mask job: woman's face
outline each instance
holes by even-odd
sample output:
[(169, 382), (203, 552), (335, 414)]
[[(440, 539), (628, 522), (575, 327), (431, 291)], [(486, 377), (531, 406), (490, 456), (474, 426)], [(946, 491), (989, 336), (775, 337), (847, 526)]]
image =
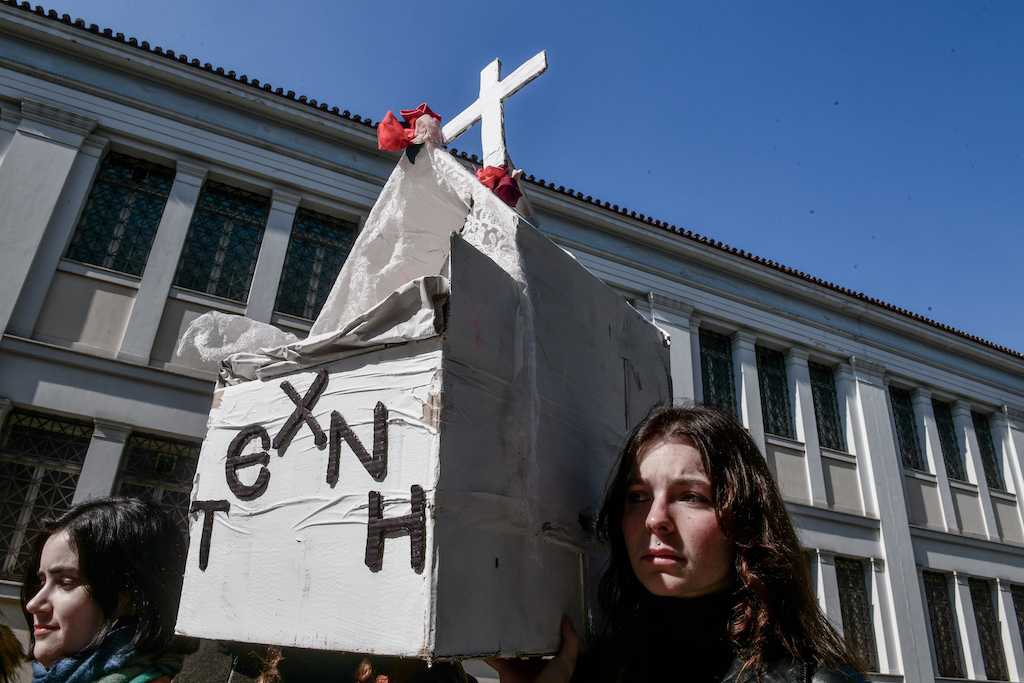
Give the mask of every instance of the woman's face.
[(78, 554), (73, 548), (66, 532), (61, 531), (50, 536), (43, 546), (38, 576), (42, 587), (26, 605), (26, 609), (33, 616), (34, 656), (47, 670), (59, 660), (76, 654), (92, 641), (104, 622), (103, 612), (92, 596), (81, 574)]
[(629, 477), (622, 520), (622, 531), (632, 567), (641, 584), (650, 592), (659, 596), (690, 598), (717, 592), (732, 585), (734, 580), (733, 547), (720, 530), (713, 503), (711, 482), (703, 466), (700, 453), (691, 442), (658, 440), (642, 449)]

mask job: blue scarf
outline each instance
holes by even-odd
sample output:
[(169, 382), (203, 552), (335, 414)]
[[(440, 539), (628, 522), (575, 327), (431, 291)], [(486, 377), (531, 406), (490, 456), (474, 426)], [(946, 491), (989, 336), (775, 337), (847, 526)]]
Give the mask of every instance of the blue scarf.
[[(129, 664), (134, 665), (141, 662), (131, 662), (135, 656), (135, 651), (125, 649), (134, 635), (134, 626), (122, 626), (109, 634), (95, 651), (85, 657), (70, 657), (59, 660), (48, 670), (37, 661), (33, 661), (33, 676), (32, 683), (93, 683), (122, 670)], [(151, 661), (139, 671), (132, 671), (125, 679), (142, 683), (168, 673), (172, 674), (177, 672), (158, 665), (154, 667)], [(154, 659), (149, 657), (143, 659)]]

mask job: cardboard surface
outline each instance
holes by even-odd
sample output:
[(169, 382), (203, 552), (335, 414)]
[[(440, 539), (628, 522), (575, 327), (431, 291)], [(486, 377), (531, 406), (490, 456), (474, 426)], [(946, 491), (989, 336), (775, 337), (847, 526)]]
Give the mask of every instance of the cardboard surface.
[[(462, 225), (451, 226), (441, 274), (451, 284), (440, 332), (414, 341), (348, 349), (345, 356), (288, 351), (275, 357), (301, 357), (301, 370), (224, 387), (218, 391), (192, 492), (196, 506), (178, 626), (179, 632), (209, 638), (424, 658), (448, 658), (547, 653), (558, 649), (560, 616), (568, 613), (581, 628), (592, 622), (597, 575), (604, 560), (591, 529), (611, 466), (626, 431), (652, 404), (669, 399), (667, 349), (662, 333), (561, 250), (488, 193), (468, 202)], [(433, 161), (444, 168), (416, 169), (434, 183), (469, 174), (446, 154)], [(515, 253), (516, 259), (499, 259), (472, 241), (482, 223), (504, 241), (500, 254)], [(394, 518), (403, 523), (382, 536), (378, 533)], [(436, 314), (437, 300), (424, 303)]]

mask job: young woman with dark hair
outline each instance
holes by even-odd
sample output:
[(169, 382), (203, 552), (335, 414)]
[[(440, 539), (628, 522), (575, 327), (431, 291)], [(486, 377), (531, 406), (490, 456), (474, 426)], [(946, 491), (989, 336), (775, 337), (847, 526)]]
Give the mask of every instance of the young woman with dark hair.
[(22, 588), (22, 605), (32, 630), (31, 649), (35, 683), (148, 683), (166, 683), (180, 670), (186, 650), (175, 641), (174, 630), (185, 557), (185, 538), (164, 510), (151, 501), (132, 498), (107, 498), (78, 504), (57, 518), (44, 521)]
[(563, 625), (563, 651), (539, 671), (509, 660), (494, 661), (503, 683), (525, 681), (614, 682), (664, 680), (783, 683), (813, 681), (847, 683), (864, 680), (862, 667), (817, 607), (804, 554), (765, 459), (745, 429), (727, 413), (708, 407), (657, 406), (629, 435), (600, 512), (599, 529), (610, 545), (610, 562), (599, 586), (599, 595), (608, 624), (596, 647), (576, 661), (580, 641), (570, 626)]

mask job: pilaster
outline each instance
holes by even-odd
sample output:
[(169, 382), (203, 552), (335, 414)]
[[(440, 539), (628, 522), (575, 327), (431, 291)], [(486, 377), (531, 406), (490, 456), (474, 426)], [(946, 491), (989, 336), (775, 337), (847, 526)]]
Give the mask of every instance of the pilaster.
[[(853, 366), (849, 363), (839, 363), (835, 370), (835, 379), (838, 403), (848, 452), (857, 457), (857, 468), (862, 494), (865, 513), (878, 515), (877, 491), (872, 476), (872, 466), (866, 450), (865, 435), (857, 426), (863, 424), (863, 416), (859, 402), (859, 396)], [(864, 379), (870, 377), (862, 368), (859, 372)], [(877, 375), (879, 383), (884, 372), (884, 367)]]
[(964, 453), (966, 467), (968, 474), (977, 485), (987, 535), (989, 539), (996, 540), (1001, 539), (990, 494), (971, 413), (970, 406), (966, 401), (959, 400), (954, 403), (951, 411), (960, 446)]
[(697, 315), (691, 315), (689, 322), (693, 385), (694, 397), (694, 401), (698, 403), (703, 403), (704, 399), (703, 390), (703, 382), (700, 345), (700, 328), (701, 318)]
[(811, 498), (814, 506), (827, 507), (828, 503), (811, 387), (807, 352), (801, 349), (791, 348), (786, 353), (786, 371), (788, 387), (794, 415), (797, 440), (802, 441), (805, 446), (805, 459), (807, 465)]
[(926, 620), (922, 583), (919, 578), (910, 531), (902, 470), (897, 452), (884, 380), (885, 367), (853, 356), (849, 362), (855, 397), (852, 404), (858, 409), (850, 411), (851, 418), (858, 421), (851, 425), (857, 449), (858, 467), (870, 466), (870, 487), (877, 502), (881, 543), (888, 570), (889, 594), (892, 598), (895, 650), (889, 661), (902, 668), (905, 680), (934, 680), (934, 670), (931, 660), (921, 655), (930, 650), (927, 634), (918, 626)]
[(980, 680), (987, 680), (974, 608), (969, 586), (969, 576), (959, 572), (953, 572), (954, 608), (956, 613), (965, 662), (966, 672), (969, 678)]
[(189, 229), (192, 217), (207, 170), (205, 166), (185, 161), (177, 161), (176, 174), (157, 230), (136, 296), (118, 355), (119, 359), (145, 365), (149, 363), (153, 345)]
[(1016, 498), (1018, 513), (1021, 517), (1022, 528), (1024, 528), (1024, 483), (1024, 470), (1021, 457), (1024, 440), (1024, 412), (1009, 406), (1003, 405), (990, 419), (990, 425), (993, 431), (994, 441), (999, 444), (1004, 465), (1004, 470), (1007, 476), (1007, 484)]
[(889, 593), (885, 570), (885, 561), (878, 558), (870, 558), (870, 581), (872, 616), (875, 632), (876, 649), (880, 673), (895, 673), (899, 671), (898, 657), (895, 646), (894, 636), (895, 620), (896, 616), (892, 608), (892, 599)]
[(671, 377), (672, 381), (673, 400), (683, 399), (694, 400), (696, 395), (695, 388), (692, 338), (693, 334), (690, 326), (693, 307), (679, 300), (650, 291), (648, 295), (652, 319), (655, 324), (669, 333), (671, 342), (669, 348)]
[(67, 180), (47, 227), (44, 239), (39, 248), (32, 268), (28, 274), (8, 327), (10, 333), (25, 337), (31, 337), (60, 261), (77, 225), (77, 220), (95, 179), (101, 160), (109, 142), (106, 138), (90, 135), (81, 146), (80, 154), (75, 158)]
[(823, 612), (839, 633), (843, 634), (842, 614), (839, 591), (838, 580), (835, 565), (835, 553), (817, 549), (816, 554), (817, 584), (818, 602)]
[(94, 422), (94, 429), (92, 439), (89, 445), (75, 492), (73, 503), (76, 504), (91, 499), (111, 495), (118, 470), (125, 442), (131, 431), (131, 426), (127, 424), (96, 418)]
[(756, 353), (755, 349), (756, 337), (753, 333), (746, 331), (738, 331), (732, 335), (732, 351), (736, 381), (736, 391), (740, 419), (763, 453), (765, 452), (765, 437), (758, 379)]
[(942, 455), (936, 420), (931, 402), (932, 394), (929, 390), (919, 388), (913, 392), (913, 402), (915, 417), (919, 432), (923, 435), (925, 456), (927, 464), (931, 471), (935, 473), (938, 490), (943, 513), (943, 521), (947, 531), (960, 531), (960, 526), (957, 520), (955, 508), (944, 459)]
[(271, 207), (249, 293), (246, 311), (246, 317), (262, 322), (269, 323), (273, 312), (294, 219), (301, 197), (299, 196), (275, 190), (272, 197)]
[(0, 331), (6, 331), (18, 299), (24, 287), (73, 164), (86, 137), (96, 126), (95, 120), (45, 104), (24, 100), (21, 107), (21, 120), (0, 165), (0, 204), (4, 209), (0, 214), (0, 233), (4, 239), (4, 247), (0, 252)]
[(997, 612), (1000, 628), (1000, 633), (1007, 661), (1007, 669), (1011, 681), (1024, 681), (1024, 635), (1017, 627), (1017, 620), (1010, 582), (1003, 579), (996, 579), (996, 588)]

